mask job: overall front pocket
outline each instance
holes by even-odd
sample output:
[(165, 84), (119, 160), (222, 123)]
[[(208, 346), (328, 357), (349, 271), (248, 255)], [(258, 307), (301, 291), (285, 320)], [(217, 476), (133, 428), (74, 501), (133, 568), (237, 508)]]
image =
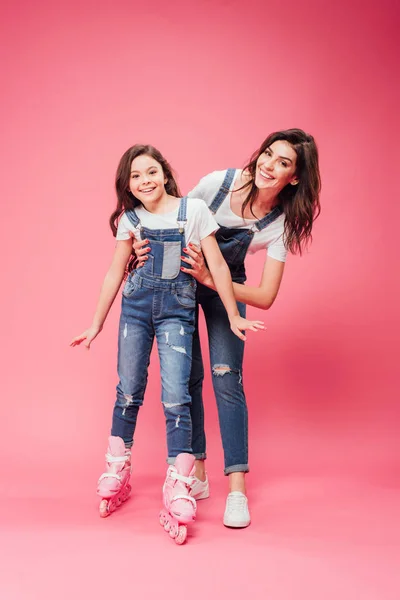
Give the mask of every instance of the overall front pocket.
[(196, 304), (196, 290), (194, 285), (188, 285), (188, 286), (177, 288), (175, 292), (176, 297), (180, 305), (186, 308), (194, 308)]

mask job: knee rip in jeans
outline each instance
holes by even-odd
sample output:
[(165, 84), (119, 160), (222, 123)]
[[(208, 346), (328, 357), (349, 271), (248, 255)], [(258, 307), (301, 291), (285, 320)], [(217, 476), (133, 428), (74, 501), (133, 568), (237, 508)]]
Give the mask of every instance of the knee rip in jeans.
[(133, 403), (133, 399), (132, 395), (126, 394), (124, 394), (125, 403), (122, 414), (125, 415), (126, 411), (127, 408)]
[[(180, 403), (164, 403), (164, 407), (168, 409), (175, 408), (183, 405)], [(181, 418), (180, 414), (178, 414), (175, 421), (175, 428), (179, 428), (179, 423)]]
[(221, 377), (227, 374), (234, 374), (238, 375), (238, 383), (241, 384), (242, 382), (242, 375), (240, 371), (238, 370), (231, 369), (229, 365), (223, 364), (215, 364), (217, 365), (213, 365), (212, 370), (213, 375), (217, 377)]
[(134, 404), (140, 406), (142, 402), (140, 400), (135, 402), (134, 403), (133, 396), (130, 394), (124, 394), (124, 398), (125, 402), (123, 405), (122, 415), (125, 416), (126, 412), (126, 410)]
[[(185, 347), (172, 344), (169, 340), (170, 332), (166, 331), (168, 332), (165, 332), (165, 340), (167, 345), (177, 352), (185, 354), (187, 354)], [(179, 333), (180, 337), (185, 335), (185, 331), (183, 326), (181, 326)]]
[[(168, 403), (164, 402), (163, 404), (166, 409), (178, 409), (179, 411), (178, 407), (182, 406), (186, 403)], [(175, 420), (175, 427), (178, 428), (180, 422), (181, 416), (178, 411), (178, 413)]]

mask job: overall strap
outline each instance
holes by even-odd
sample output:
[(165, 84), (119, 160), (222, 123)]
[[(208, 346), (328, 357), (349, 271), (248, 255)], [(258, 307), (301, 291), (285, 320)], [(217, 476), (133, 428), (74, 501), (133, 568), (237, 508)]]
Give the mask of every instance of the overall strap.
[(139, 228), (140, 226), (140, 221), (134, 209), (129, 209), (125, 211), (125, 213), (129, 220), (135, 228)]
[(276, 206), (273, 210), (258, 221), (253, 225), (254, 231), (261, 231), (278, 218), (283, 212), (283, 211), (280, 206)]
[(179, 232), (182, 233), (184, 232), (185, 225), (187, 221), (187, 196), (186, 196), (182, 198), (181, 199), (178, 214), (177, 220), (179, 227)]
[(218, 210), (229, 192), (230, 187), (234, 179), (236, 169), (228, 169), (223, 182), (221, 186), (213, 200), (209, 208), (212, 214), (215, 214)]

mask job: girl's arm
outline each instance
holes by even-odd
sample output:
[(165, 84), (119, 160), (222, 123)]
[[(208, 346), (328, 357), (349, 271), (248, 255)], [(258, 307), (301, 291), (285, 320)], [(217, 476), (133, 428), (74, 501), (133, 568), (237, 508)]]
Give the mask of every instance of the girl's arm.
[(80, 344), (85, 341), (85, 346), (89, 349), (91, 343), (100, 332), (119, 289), (123, 279), (126, 267), (132, 252), (133, 237), (128, 240), (123, 240), (117, 241), (111, 265), (104, 279), (96, 309), (91, 326), (80, 335), (74, 338), (69, 345), (73, 347)]
[[(234, 293), (236, 300), (252, 306), (266, 310), (271, 307), (278, 293), (283, 275), (285, 263), (267, 256), (260, 283), (257, 287), (234, 283), (233, 284)], [(182, 270), (193, 275), (197, 281), (210, 288), (216, 290), (215, 278), (205, 265), (201, 249), (190, 243), (187, 252), (190, 258), (183, 259), (190, 264), (191, 268)]]
[[(209, 235), (201, 241), (201, 247), (208, 264), (213, 279), (216, 283), (214, 288), (218, 293), (226, 309), (232, 330), (240, 339), (245, 340), (245, 336), (240, 331), (248, 329), (255, 331), (259, 329), (264, 329), (264, 324), (260, 321), (249, 321), (240, 316), (238, 310), (233, 290), (231, 275), (228, 267), (222, 255), (214, 235)], [(183, 267), (182, 270), (187, 271)]]

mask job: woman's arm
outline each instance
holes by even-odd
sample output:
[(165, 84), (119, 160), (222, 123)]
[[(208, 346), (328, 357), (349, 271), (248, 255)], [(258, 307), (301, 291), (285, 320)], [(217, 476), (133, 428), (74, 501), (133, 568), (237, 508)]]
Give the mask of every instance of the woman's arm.
[[(232, 331), (242, 340), (246, 339), (241, 330), (249, 329), (256, 331), (259, 329), (264, 329), (264, 324), (259, 321), (250, 321), (242, 318), (239, 314), (233, 290), (232, 281), (229, 269), (224, 259), (214, 235), (209, 235), (201, 241), (201, 247), (210, 269), (211, 276), (216, 283), (214, 288), (218, 293), (226, 309), (231, 326)], [(188, 270), (182, 267), (182, 271)]]
[[(234, 294), (237, 301), (243, 302), (249, 305), (266, 310), (271, 307), (278, 293), (283, 275), (285, 263), (267, 256), (264, 266), (260, 284), (256, 287), (233, 283)], [(200, 248), (190, 243), (187, 252), (190, 258), (184, 258), (185, 261), (192, 266), (183, 271), (193, 275), (197, 281), (215, 290), (215, 279), (204, 263), (204, 259)]]
[(90, 348), (90, 344), (101, 331), (104, 323), (122, 282), (127, 264), (132, 252), (132, 245), (133, 239), (117, 241), (115, 250), (110, 268), (107, 272), (103, 282), (94, 316), (90, 327), (80, 335), (76, 337), (71, 341), (70, 346), (75, 346), (81, 344), (84, 340), (86, 348)]

